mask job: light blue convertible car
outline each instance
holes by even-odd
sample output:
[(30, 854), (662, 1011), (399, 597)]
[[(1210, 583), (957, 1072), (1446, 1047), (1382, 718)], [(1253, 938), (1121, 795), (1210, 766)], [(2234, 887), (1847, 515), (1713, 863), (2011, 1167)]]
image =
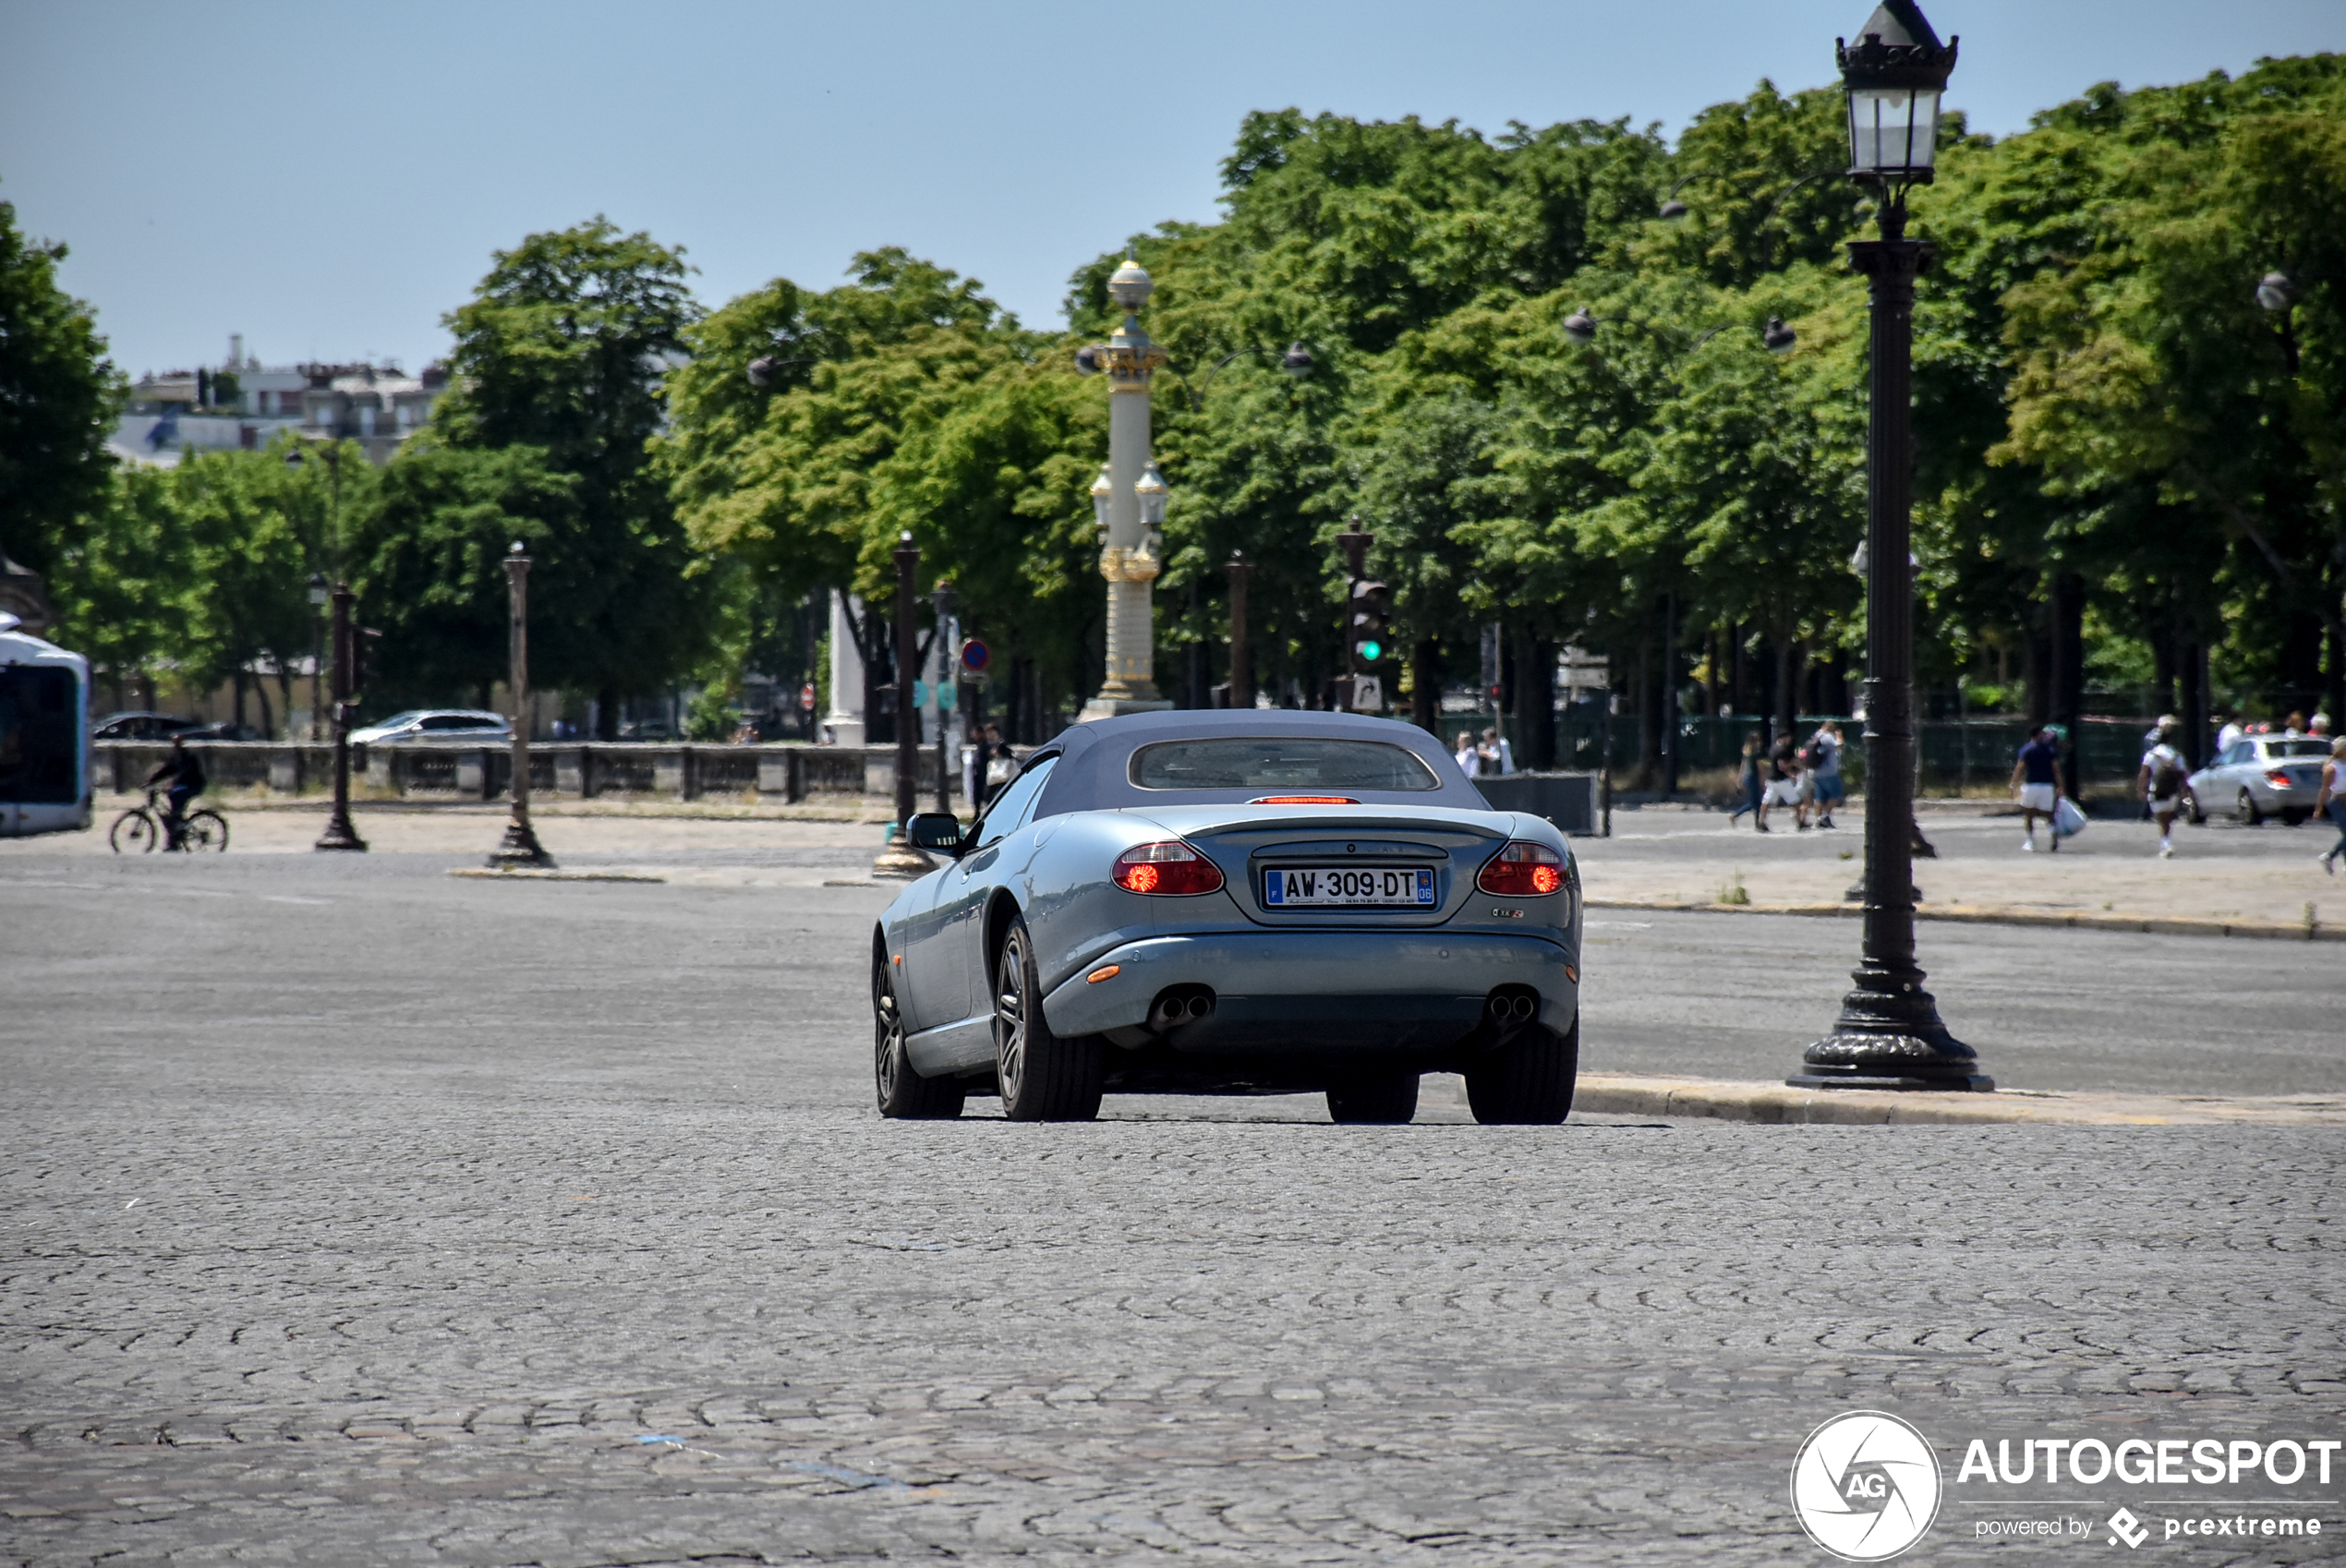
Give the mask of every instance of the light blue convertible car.
[(908, 887), (883, 914), (873, 942), (877, 1100), (888, 1117), (955, 1117), (970, 1093), (998, 1092), (1013, 1120), (1091, 1120), (1105, 1092), (1238, 1093), (1324, 1091), (1337, 1122), (1408, 1122), (1425, 1071), (1460, 1072), (1481, 1123), (1555, 1124), (1568, 1113), (1578, 1071), (1580, 885), (1566, 840), (1544, 819), (1493, 810), (1430, 736), (1410, 725), (1365, 717), (1284, 710), (1208, 710), (1130, 716), (1075, 726), (1035, 752), (967, 832), (948, 814), (914, 817), (910, 837), (950, 861)]

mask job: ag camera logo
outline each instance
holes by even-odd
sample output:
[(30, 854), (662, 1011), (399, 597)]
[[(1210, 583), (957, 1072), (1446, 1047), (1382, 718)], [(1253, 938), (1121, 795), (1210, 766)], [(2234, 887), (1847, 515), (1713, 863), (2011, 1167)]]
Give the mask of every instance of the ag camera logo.
[(1875, 1411), (1854, 1411), (1829, 1419), (1808, 1436), (1796, 1460), (1792, 1478), (1792, 1502), (1796, 1515), (1810, 1538), (1827, 1552), (1848, 1562), (1873, 1562), (1894, 1557), (1917, 1542), (1934, 1523), (1942, 1497), (1941, 1471), (1936, 1453), (1917, 1428), (1894, 1416)]

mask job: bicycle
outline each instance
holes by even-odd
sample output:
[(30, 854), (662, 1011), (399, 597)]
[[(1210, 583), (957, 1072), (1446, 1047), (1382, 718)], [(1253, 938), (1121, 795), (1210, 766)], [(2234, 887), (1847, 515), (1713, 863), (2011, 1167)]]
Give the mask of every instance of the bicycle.
[(208, 850), (224, 852), (229, 841), (229, 827), (224, 816), (209, 808), (194, 810), (182, 817), (175, 840), (167, 832), (167, 809), (157, 802), (162, 790), (148, 789), (145, 805), (125, 811), (113, 824), (108, 839), (114, 852), (152, 852), (159, 847), (190, 852)]

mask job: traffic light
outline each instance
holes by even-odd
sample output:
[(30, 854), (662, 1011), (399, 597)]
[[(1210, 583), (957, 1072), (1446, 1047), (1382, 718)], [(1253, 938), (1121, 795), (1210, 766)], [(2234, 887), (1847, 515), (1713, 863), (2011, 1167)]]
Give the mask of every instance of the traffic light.
[(1352, 633), (1354, 647), (1363, 664), (1373, 664), (1385, 656), (1394, 605), (1392, 590), (1385, 582), (1361, 578), (1352, 584)]

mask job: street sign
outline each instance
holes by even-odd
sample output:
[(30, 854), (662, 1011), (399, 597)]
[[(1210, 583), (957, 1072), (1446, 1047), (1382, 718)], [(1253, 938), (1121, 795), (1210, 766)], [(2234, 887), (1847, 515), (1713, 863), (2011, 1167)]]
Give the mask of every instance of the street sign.
[(990, 649), (984, 642), (976, 638), (969, 638), (961, 645), (958, 657), (961, 669), (973, 676), (983, 677), (990, 663)]
[(1363, 675), (1351, 678), (1350, 705), (1354, 711), (1368, 712), (1380, 712), (1384, 705), (1381, 678), (1373, 675)]

